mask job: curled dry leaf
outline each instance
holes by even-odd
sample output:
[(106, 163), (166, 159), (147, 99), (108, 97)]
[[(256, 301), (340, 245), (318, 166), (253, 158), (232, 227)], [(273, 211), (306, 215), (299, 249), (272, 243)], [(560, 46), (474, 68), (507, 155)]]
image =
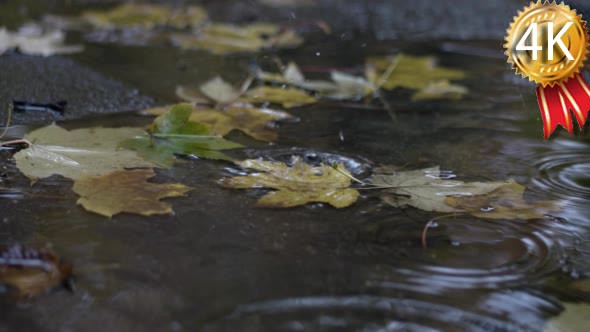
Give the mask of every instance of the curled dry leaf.
[(300, 106), (316, 103), (317, 99), (311, 95), (299, 89), (291, 87), (286, 88), (265, 86), (259, 86), (246, 92), (241, 99), (244, 101), (256, 104), (261, 103), (266, 103), (279, 104), (286, 108), (290, 108)]
[(25, 175), (31, 179), (40, 179), (56, 174), (69, 178), (74, 179), (84, 176), (96, 176), (103, 175), (126, 168), (153, 167), (152, 163), (147, 162), (134, 151), (118, 149), (120, 142), (143, 133), (143, 129), (126, 127), (118, 128), (105, 128), (99, 127), (73, 130), (69, 131), (53, 124), (33, 131), (25, 135), (25, 139), (33, 143), (29, 148), (20, 151), (14, 156), (18, 169)]
[(9, 247), (4, 247), (0, 248), (0, 283), (4, 288), (8, 288), (8, 295), (16, 299), (27, 299), (41, 294), (58, 286), (72, 276), (73, 266), (62, 262), (58, 255), (50, 249), (40, 249), (30, 248), (16, 245)]
[(80, 52), (83, 50), (83, 46), (79, 45), (64, 45), (65, 37), (64, 33), (60, 31), (55, 31), (44, 33), (39, 29), (29, 29), (25, 31), (21, 31), (14, 33), (10, 32), (4, 28), (0, 28), (0, 55), (11, 49), (17, 49), (22, 53), (32, 55), (50, 56), (56, 54), (66, 54)]
[(512, 180), (505, 182), (467, 182), (444, 179), (438, 166), (437, 167), (411, 171), (392, 171), (386, 174), (382, 173), (375, 174), (370, 183), (376, 187), (384, 189), (382, 198), (385, 202), (395, 207), (412, 206), (425, 211), (440, 212), (459, 212), (468, 213), (478, 217), (489, 218), (522, 219), (540, 218), (549, 211), (555, 211), (559, 209), (558, 202), (526, 202), (523, 198), (525, 188)]
[(126, 3), (118, 6), (108, 11), (87, 11), (82, 14), (82, 18), (94, 25), (103, 28), (132, 28), (137, 27), (147, 29), (153, 28), (159, 26), (169, 26), (177, 28), (193, 27), (197, 27), (207, 21), (207, 12), (199, 6), (187, 6), (175, 8), (163, 5), (151, 4), (144, 4)]
[(312, 202), (326, 203), (338, 208), (346, 207), (356, 202), (359, 195), (358, 191), (349, 187), (351, 183), (350, 177), (346, 175), (348, 172), (343, 164), (339, 164), (334, 168), (323, 164), (319, 166), (312, 166), (295, 157), (292, 167), (284, 163), (259, 160), (247, 160), (236, 163), (244, 168), (252, 169), (258, 172), (249, 175), (221, 179), (219, 183), (223, 186), (229, 188), (271, 188), (276, 190), (268, 193), (258, 200), (255, 206), (273, 208), (288, 208)]
[(146, 182), (156, 175), (152, 169), (135, 169), (137, 170), (120, 171), (114, 172), (107, 175), (95, 177), (84, 177), (76, 180), (72, 190), (82, 197), (77, 202), (87, 210), (108, 217), (124, 212), (138, 214), (146, 216), (157, 214), (165, 214), (173, 212), (170, 204), (159, 200), (163, 198), (181, 196), (193, 189), (180, 183), (164, 184)]
[(281, 29), (278, 25), (267, 23), (257, 23), (249, 25), (241, 26), (213, 23), (194, 33), (188, 34), (176, 34), (172, 36), (172, 41), (182, 48), (189, 49), (204, 49), (216, 54), (224, 54), (248, 52), (255, 52), (267, 48), (285, 48), (296, 47), (303, 43), (302, 38), (297, 35), (294, 31), (287, 29)]
[(281, 74), (264, 72), (260, 71), (256, 74), (259, 78), (265, 81), (270, 82), (287, 84), (308, 90), (316, 91), (322, 96), (335, 99), (353, 99), (363, 97), (375, 92), (376, 88), (373, 83), (363, 77), (350, 75), (342, 72), (335, 71), (331, 72), (331, 81), (317, 80), (310, 80), (306, 79), (300, 69), (294, 62), (290, 62)]
[[(265, 141), (277, 141), (278, 135), (275, 129), (274, 122), (280, 120), (293, 119), (293, 116), (288, 113), (264, 108), (256, 108), (249, 104), (234, 104), (222, 109), (204, 109), (194, 108), (188, 120), (208, 125), (209, 134), (223, 136), (229, 133), (233, 130), (239, 130), (258, 140)], [(170, 107), (162, 107), (144, 111), (144, 113), (155, 115), (159, 115), (167, 111)]]

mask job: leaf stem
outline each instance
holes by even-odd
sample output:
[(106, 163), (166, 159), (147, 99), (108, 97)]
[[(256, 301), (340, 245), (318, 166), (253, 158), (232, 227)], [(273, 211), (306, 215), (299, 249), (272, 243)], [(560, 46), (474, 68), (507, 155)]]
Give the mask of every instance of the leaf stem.
[(13, 110), (13, 106), (12, 102), (9, 102), (8, 105), (8, 113), (6, 123), (4, 130), (0, 136), (0, 140), (3, 136), (4, 137), (8, 130), (11, 120), (11, 118)]
[(347, 177), (353, 181), (363, 185), (367, 185), (368, 184), (356, 178), (349, 173), (348, 172), (344, 172), (337, 167), (337, 164), (332, 164), (331, 167), (336, 171)]
[(433, 218), (428, 221), (424, 228), (422, 232), (421, 239), (422, 247), (423, 249), (427, 249), (427, 232), (430, 227), (434, 226), (435, 222), (435, 221), (450, 217), (461, 215), (456, 213), (451, 213), (453, 214), (448, 214), (436, 217)]

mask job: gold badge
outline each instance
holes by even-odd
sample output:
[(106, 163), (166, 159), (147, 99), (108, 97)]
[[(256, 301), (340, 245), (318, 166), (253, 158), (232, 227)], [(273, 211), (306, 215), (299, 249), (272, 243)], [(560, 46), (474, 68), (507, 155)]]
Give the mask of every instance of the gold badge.
[(531, 4), (518, 13), (507, 32), (505, 48), (508, 59), (517, 73), (534, 81), (544, 87), (548, 86), (552, 87), (557, 83), (564, 82), (578, 74), (587, 56), (587, 50), (589, 38), (587, 29), (581, 15), (577, 15), (576, 11), (566, 5), (539, 1)]

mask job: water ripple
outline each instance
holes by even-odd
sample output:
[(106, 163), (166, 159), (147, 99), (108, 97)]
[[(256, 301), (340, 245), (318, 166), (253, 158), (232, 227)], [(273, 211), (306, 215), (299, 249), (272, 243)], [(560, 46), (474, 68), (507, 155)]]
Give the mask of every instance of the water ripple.
[(320, 296), (288, 298), (248, 304), (239, 306), (231, 315), (222, 320), (208, 326), (205, 330), (210, 332), (219, 331), (335, 331), (349, 330), (371, 332), (384, 331), (439, 331), (443, 330), (464, 331), (532, 331), (534, 327), (521, 324), (516, 324), (490, 316), (460, 309), (452, 306), (414, 299), (364, 295), (355, 296)]

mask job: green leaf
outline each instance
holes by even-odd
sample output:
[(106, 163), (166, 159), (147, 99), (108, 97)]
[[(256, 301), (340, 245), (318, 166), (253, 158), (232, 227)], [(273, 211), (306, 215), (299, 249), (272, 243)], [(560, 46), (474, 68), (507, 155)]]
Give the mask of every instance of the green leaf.
[(168, 111), (157, 117), (149, 128), (149, 133), (153, 135), (162, 134), (193, 135), (205, 135), (209, 134), (209, 128), (207, 125), (196, 122), (191, 122), (189, 119), (193, 109), (192, 105), (187, 103), (182, 103), (174, 106)]

